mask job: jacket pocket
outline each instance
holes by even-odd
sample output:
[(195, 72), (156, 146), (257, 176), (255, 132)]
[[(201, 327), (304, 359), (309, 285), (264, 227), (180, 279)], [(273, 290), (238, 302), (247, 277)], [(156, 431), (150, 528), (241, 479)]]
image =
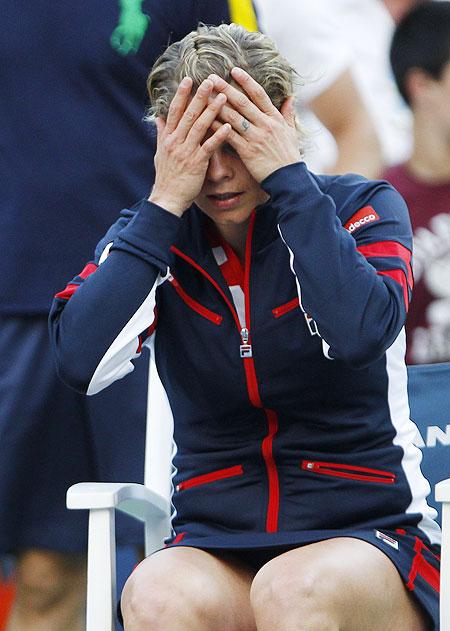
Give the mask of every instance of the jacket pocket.
[(170, 283), (180, 297), (185, 303), (188, 307), (203, 317), (207, 319), (217, 325), (221, 324), (223, 317), (220, 315), (210, 310), (199, 303), (194, 299), (186, 293), (177, 280), (172, 276), (169, 280)]
[(297, 297), (286, 303), (272, 309), (272, 313), (276, 319), (299, 307), (299, 298)]
[(301, 463), (301, 469), (317, 474), (351, 479), (384, 484), (391, 484), (395, 483), (396, 475), (390, 472), (361, 466), (310, 460), (303, 460)]
[(237, 465), (227, 468), (218, 470), (190, 478), (181, 482), (176, 485), (176, 491), (182, 491), (193, 487), (200, 486), (213, 482), (241, 475), (243, 474), (243, 465)]

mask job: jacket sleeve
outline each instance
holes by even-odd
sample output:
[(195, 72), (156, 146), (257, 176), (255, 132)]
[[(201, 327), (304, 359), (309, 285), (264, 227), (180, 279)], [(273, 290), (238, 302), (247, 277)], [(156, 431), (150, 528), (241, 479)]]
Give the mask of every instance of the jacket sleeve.
[(155, 299), (156, 287), (166, 279), (170, 264), (170, 248), (176, 237), (181, 221), (178, 217), (151, 203), (143, 201), (131, 211), (123, 211), (120, 218), (112, 227), (96, 249), (96, 256), (64, 290), (56, 295), (50, 313), (49, 324), (53, 350), (58, 373), (65, 383), (83, 393), (95, 394), (134, 369), (131, 359), (138, 358), (145, 339), (154, 331), (156, 316)]
[(412, 246), (412, 235), (407, 207), (400, 195), (387, 182), (370, 182), (358, 176), (345, 176), (334, 179), (328, 188), (322, 189), (303, 163), (297, 163), (281, 169), (270, 175), (262, 184), (278, 213), (278, 230), (290, 254), (291, 270), (295, 277), (301, 307), (308, 318), (314, 320), (318, 334), (322, 337), (324, 352), (329, 359), (340, 359), (355, 367), (361, 367), (379, 359), (395, 340), (404, 324), (412, 288), (411, 256)]

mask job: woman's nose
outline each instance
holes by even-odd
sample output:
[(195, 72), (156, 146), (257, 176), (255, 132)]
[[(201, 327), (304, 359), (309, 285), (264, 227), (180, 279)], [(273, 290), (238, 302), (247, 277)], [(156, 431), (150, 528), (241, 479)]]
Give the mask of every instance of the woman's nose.
[(227, 155), (220, 149), (213, 153), (210, 159), (206, 177), (209, 181), (216, 182), (226, 179), (232, 178), (232, 168), (229, 160)]

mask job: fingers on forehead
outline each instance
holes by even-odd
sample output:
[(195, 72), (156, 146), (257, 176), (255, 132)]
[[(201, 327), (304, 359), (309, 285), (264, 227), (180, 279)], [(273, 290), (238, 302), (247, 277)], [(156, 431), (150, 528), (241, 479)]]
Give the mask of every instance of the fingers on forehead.
[(261, 111), (269, 113), (276, 109), (263, 87), (248, 74), (242, 71), (246, 77), (242, 79), (238, 73), (239, 81), (237, 87), (232, 84), (227, 82), (216, 75), (210, 75), (209, 77), (214, 83), (214, 88), (226, 94), (230, 102), (238, 108), (243, 113), (255, 115)]
[(183, 128), (190, 125), (200, 114), (203, 110), (213, 87), (213, 83), (208, 80), (204, 80), (192, 97), (192, 79), (185, 77), (179, 86), (169, 109), (168, 121), (169, 131), (172, 132), (180, 124)]
[(195, 110), (202, 109), (207, 103), (211, 101), (212, 97), (217, 96), (218, 92), (213, 92), (213, 82), (209, 80), (204, 80), (200, 85), (194, 93), (190, 93), (188, 98), (189, 102), (186, 108), (187, 109)]
[(231, 74), (234, 80), (238, 82), (246, 92), (263, 111), (271, 111), (276, 109), (267, 93), (261, 85), (249, 74), (241, 68), (236, 67), (232, 69)]
[(220, 113), (221, 116), (226, 116), (228, 121), (229, 120), (239, 120), (239, 122), (242, 118), (242, 114), (239, 112), (237, 110), (233, 105), (229, 104), (226, 102), (223, 106)]
[[(245, 148), (247, 141), (243, 138), (231, 127), (226, 138), (226, 142), (230, 144), (236, 150)], [(212, 122), (210, 127), (213, 131), (217, 130), (224, 125), (216, 120)]]
[(257, 106), (249, 99), (247, 95), (232, 85), (226, 82), (215, 84), (216, 89), (224, 93), (227, 97), (230, 104), (236, 108), (239, 112), (244, 113), (248, 116), (257, 116), (259, 112)]
[(171, 104), (183, 102), (187, 100), (191, 93), (193, 83), (191, 77), (184, 77), (178, 86), (174, 96), (172, 100)]
[(169, 106), (167, 117), (167, 130), (172, 131), (178, 123), (190, 95), (192, 87), (192, 79), (188, 77), (185, 77), (180, 83)]

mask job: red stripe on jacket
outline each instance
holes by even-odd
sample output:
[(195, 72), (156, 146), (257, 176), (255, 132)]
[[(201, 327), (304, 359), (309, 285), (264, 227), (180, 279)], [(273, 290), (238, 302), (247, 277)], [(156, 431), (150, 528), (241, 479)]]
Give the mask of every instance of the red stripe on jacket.
[(409, 292), (405, 275), (403, 270), (399, 269), (395, 270), (381, 271), (376, 272), (380, 275), (388, 276), (392, 278), (402, 287), (403, 291), (403, 295), (405, 306), (407, 312), (409, 308)]
[(405, 306), (407, 312), (409, 307), (409, 289), (412, 290), (413, 286), (413, 276), (411, 266), (411, 253), (409, 249), (397, 242), (393, 241), (386, 241), (358, 246), (357, 249), (365, 258), (377, 257), (384, 258), (400, 258), (405, 264), (407, 272), (402, 269), (386, 270), (377, 270), (378, 275), (385, 275), (390, 277), (402, 287)]
[[(64, 290), (55, 294), (55, 298), (69, 300), (76, 291), (80, 286), (80, 283), (71, 283), (68, 284)], [(78, 275), (78, 277), (84, 280), (98, 269), (98, 265), (92, 263), (88, 263)]]
[(385, 241), (364, 245), (357, 246), (357, 250), (366, 258), (375, 257), (385, 258), (383, 257), (396, 257), (403, 260), (407, 269), (407, 277), (410, 288), (413, 288), (413, 277), (411, 267), (411, 251), (407, 248), (399, 243), (394, 241)]

